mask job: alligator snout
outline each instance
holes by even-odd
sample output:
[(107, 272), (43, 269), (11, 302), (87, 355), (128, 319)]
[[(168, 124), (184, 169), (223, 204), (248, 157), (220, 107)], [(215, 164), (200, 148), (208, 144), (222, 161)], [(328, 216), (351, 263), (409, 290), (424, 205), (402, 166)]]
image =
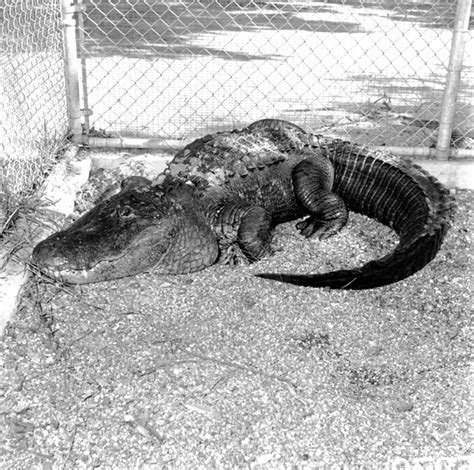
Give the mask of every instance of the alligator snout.
[(94, 246), (84, 245), (84, 241), (77, 236), (72, 236), (68, 231), (63, 231), (52, 235), (38, 244), (34, 249), (32, 255), (32, 261), (41, 271), (59, 271), (72, 269), (76, 270), (89, 269), (94, 263), (94, 258), (96, 251)]
[(34, 249), (32, 255), (32, 264), (43, 273), (54, 278), (64, 281), (76, 283), (82, 283), (91, 282), (94, 278), (94, 272), (96, 263), (94, 259), (95, 250), (85, 250), (83, 244), (77, 240), (73, 243), (66, 243), (67, 240), (61, 232), (41, 241)]
[(60, 271), (70, 265), (71, 261), (71, 250), (66, 257), (65, 249), (62, 249), (61, 245), (48, 238), (37, 245), (34, 249), (32, 255), (32, 263), (41, 270), (48, 272)]

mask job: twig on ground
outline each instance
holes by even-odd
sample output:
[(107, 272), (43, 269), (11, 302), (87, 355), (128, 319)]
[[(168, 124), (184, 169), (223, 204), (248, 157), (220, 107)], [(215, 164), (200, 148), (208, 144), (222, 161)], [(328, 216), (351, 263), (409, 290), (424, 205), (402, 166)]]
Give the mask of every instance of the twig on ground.
[(144, 370), (135, 370), (135, 374), (141, 377), (155, 373), (159, 369), (160, 369), (180, 364), (189, 363), (196, 363), (200, 361), (193, 359), (186, 359), (182, 360), (170, 360), (160, 361), (155, 365)]
[(183, 351), (190, 355), (195, 357), (204, 361), (212, 362), (219, 365), (232, 368), (241, 370), (270, 379), (280, 381), (285, 383), (289, 385), (296, 390), (299, 387), (295, 383), (283, 376), (275, 374), (268, 373), (256, 367), (243, 365), (233, 362), (214, 358), (184, 349)]
[(144, 437), (148, 437), (149, 436), (155, 439), (159, 444), (163, 444), (165, 442), (165, 438), (160, 434), (150, 425), (144, 420), (139, 420), (130, 415), (126, 415), (123, 422), (131, 426)]
[(67, 454), (62, 468), (65, 469), (66, 467), (66, 465), (71, 456), (75, 441), (75, 437), (77, 432), (77, 426), (75, 423), (70, 440), (70, 444), (68, 450), (68, 454)]

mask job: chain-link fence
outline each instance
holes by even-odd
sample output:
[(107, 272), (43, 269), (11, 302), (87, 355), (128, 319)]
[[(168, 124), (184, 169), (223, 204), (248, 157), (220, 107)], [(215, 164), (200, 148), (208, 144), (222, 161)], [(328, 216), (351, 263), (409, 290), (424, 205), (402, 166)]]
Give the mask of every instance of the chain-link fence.
[(43, 177), (46, 165), (54, 159), (54, 149), (67, 131), (67, 116), (64, 77), (60, 6), (59, 0), (1, 0), (0, 5), (0, 229), (4, 226), (5, 220), (13, 210), (11, 204), (18, 205), (34, 186), (37, 181)]
[[(87, 141), (106, 141), (97, 137), (146, 137), (152, 146), (177, 147), (198, 136), (221, 129), (239, 127), (264, 117), (285, 118), (317, 132), (336, 135), (367, 144), (423, 148), (434, 147), (448, 70), (456, 6), (464, 0), (280, 0), (177, 0), (3, 0), (0, 4), (0, 219), (4, 219), (9, 201), (18, 200), (32, 188), (55, 153), (51, 150), (68, 128), (64, 82), (69, 83), (69, 125), (75, 134), (85, 133)], [(457, 99), (452, 146), (470, 149), (474, 130), (472, 107), (474, 75), (473, 61), (474, 39), (468, 31), (459, 91), (452, 98)], [(71, 30), (73, 41), (66, 41), (63, 54), (63, 37), (69, 38)], [(68, 74), (64, 78), (64, 57)], [(65, 13), (61, 21), (61, 5)]]
[[(446, 79), (456, 7), (455, 0), (328, 0), (324, 1), (200, 0), (163, 1), (151, 0), (83, 0), (84, 7), (80, 15), (79, 46), (83, 71), (85, 107), (93, 112), (86, 120), (87, 131), (92, 135), (152, 137), (165, 145), (177, 146), (197, 136), (220, 129), (238, 127), (264, 117), (287, 119), (318, 132), (333, 134), (368, 144), (411, 147), (434, 147)], [(474, 78), (472, 56), (474, 43), (470, 34), (466, 51), (458, 96), (452, 145), (469, 149), (474, 130), (472, 106)]]

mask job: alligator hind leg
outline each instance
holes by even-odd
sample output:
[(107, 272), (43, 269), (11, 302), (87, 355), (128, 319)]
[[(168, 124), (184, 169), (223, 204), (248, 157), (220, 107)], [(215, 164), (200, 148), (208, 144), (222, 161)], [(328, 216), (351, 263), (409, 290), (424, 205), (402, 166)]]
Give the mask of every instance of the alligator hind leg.
[(293, 184), (296, 198), (299, 202), (309, 214), (307, 218), (297, 224), (296, 227), (302, 235), (308, 238), (316, 236), (320, 239), (326, 239), (340, 231), (346, 223), (348, 218), (348, 212), (345, 204), (341, 197), (332, 192), (332, 188), (334, 179), (334, 173), (332, 165), (330, 161), (324, 157), (320, 157), (303, 160), (294, 168), (292, 175)]
[(216, 232), (219, 233), (219, 243), (221, 247), (221, 262), (228, 264), (235, 264), (239, 261), (244, 260), (252, 262), (261, 258), (272, 251), (270, 247), (272, 236), (272, 219), (270, 214), (262, 207), (249, 204), (245, 202), (239, 202), (224, 205), (222, 209), (217, 212), (218, 216), (213, 223)]

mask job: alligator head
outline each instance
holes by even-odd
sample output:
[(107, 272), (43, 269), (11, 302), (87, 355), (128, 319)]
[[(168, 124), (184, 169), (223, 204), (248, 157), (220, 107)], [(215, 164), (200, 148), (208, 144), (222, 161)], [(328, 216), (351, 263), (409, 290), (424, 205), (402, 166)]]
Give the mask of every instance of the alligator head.
[[(125, 190), (100, 203), (63, 231), (54, 234), (37, 245), (32, 253), (33, 264), (46, 274), (64, 281), (77, 284), (91, 283), (133, 275), (153, 268), (160, 273), (188, 272), (194, 270), (194, 266), (182, 266), (186, 261), (186, 241), (181, 240), (179, 234), (182, 230), (182, 225), (196, 217), (196, 204), (193, 205), (193, 213), (189, 214), (189, 192), (181, 190), (177, 191), (167, 190), (160, 186), (147, 186)], [(208, 254), (213, 262), (217, 256), (217, 247)]]

